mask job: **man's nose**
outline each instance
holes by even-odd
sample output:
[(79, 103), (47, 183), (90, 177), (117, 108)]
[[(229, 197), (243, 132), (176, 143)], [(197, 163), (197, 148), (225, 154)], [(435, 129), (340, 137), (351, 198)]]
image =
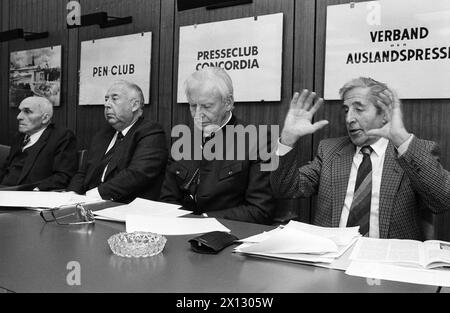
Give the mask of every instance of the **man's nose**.
[(111, 99), (107, 99), (106, 101), (105, 99), (104, 107), (106, 108), (110, 108), (111, 107), (110, 100)]
[(352, 110), (349, 110), (346, 114), (346, 123), (349, 124), (350, 124), (356, 121), (355, 116)]
[(16, 120), (22, 120), (23, 119), (22, 112), (19, 112), (16, 118), (18, 119)]
[(202, 118), (202, 120), (205, 116), (203, 108), (201, 106), (197, 106), (196, 109), (195, 116), (198, 118)]

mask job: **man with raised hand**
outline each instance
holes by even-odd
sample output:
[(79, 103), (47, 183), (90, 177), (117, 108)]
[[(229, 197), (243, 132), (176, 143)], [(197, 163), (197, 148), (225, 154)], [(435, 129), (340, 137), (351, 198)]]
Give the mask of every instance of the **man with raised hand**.
[(420, 139), (406, 130), (403, 123), (400, 100), (386, 85), (370, 78), (361, 77), (348, 82), (340, 91), (348, 136), (322, 140), (319, 144), (317, 154), (314, 160), (305, 165), (298, 165), (295, 144), (302, 136), (314, 133), (328, 124), (327, 120), (312, 123), (312, 118), (322, 104), (322, 99), (316, 99), (316, 94), (305, 89), (300, 95), (296, 93), (292, 99), (290, 109), (287, 115), (277, 151), (280, 158), (279, 167), (271, 174), (271, 182), (275, 195), (285, 197), (309, 197), (317, 194), (317, 204), (313, 212), (313, 224), (328, 227), (342, 227), (359, 226), (362, 235), (377, 238), (391, 238), (422, 239), (421, 218), (422, 210), (440, 213), (449, 209), (450, 193), (449, 173), (442, 168), (437, 156), (438, 147), (436, 143)]

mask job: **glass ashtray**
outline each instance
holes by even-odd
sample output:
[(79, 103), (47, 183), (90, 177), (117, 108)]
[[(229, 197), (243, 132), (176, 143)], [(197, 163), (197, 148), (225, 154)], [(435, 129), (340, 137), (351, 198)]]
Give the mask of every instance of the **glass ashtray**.
[(147, 232), (136, 232), (130, 233), (122, 232), (112, 236), (108, 239), (108, 243), (113, 253), (119, 256), (124, 257), (148, 257), (156, 255), (160, 253), (164, 248), (165, 244), (167, 240), (164, 236), (158, 234)]

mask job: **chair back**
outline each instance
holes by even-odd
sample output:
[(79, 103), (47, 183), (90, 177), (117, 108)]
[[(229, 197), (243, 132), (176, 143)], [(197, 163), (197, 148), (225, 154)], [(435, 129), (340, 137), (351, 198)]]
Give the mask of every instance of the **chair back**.
[(0, 168), (3, 167), (4, 164), (9, 154), (10, 150), (10, 146), (4, 145), (0, 145)]

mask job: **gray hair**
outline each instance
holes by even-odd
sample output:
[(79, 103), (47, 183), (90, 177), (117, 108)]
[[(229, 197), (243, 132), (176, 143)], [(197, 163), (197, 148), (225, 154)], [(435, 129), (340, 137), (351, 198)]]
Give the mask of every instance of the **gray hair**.
[(185, 83), (185, 90), (186, 96), (189, 100), (192, 90), (199, 86), (204, 85), (209, 85), (217, 90), (220, 94), (222, 98), (222, 102), (231, 101), (232, 106), (234, 102), (233, 97), (233, 86), (231, 78), (225, 70), (219, 67), (208, 67), (199, 70), (193, 73), (186, 79)]
[[(369, 88), (369, 100), (376, 108), (379, 115), (384, 109), (378, 105), (377, 100), (379, 100), (378, 94), (385, 90), (389, 90), (388, 86), (384, 83), (375, 80), (369, 77), (360, 77), (352, 80), (348, 82), (339, 90), (339, 94), (342, 100), (344, 99), (346, 93), (356, 88)], [(387, 105), (389, 106), (392, 104), (388, 103)]]
[(137, 84), (124, 80), (118, 80), (113, 83), (113, 85), (119, 84), (123, 84), (124, 85), (133, 92), (134, 95), (133, 98), (139, 101), (141, 111), (142, 110), (143, 110), (145, 102), (144, 97), (142, 90)]
[(37, 104), (41, 112), (48, 115), (50, 120), (53, 116), (53, 106), (52, 104), (47, 98), (39, 96), (31, 96), (26, 98), (20, 103), (27, 102)]

